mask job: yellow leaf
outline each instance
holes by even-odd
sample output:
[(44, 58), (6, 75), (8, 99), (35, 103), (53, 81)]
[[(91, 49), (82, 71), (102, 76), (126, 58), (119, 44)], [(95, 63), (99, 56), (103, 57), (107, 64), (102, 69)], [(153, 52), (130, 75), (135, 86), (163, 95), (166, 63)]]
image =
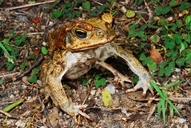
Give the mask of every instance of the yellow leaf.
[(108, 107), (110, 104), (111, 99), (112, 101), (112, 97), (110, 93), (107, 89), (104, 89), (102, 92), (102, 100), (104, 104), (104, 106)]

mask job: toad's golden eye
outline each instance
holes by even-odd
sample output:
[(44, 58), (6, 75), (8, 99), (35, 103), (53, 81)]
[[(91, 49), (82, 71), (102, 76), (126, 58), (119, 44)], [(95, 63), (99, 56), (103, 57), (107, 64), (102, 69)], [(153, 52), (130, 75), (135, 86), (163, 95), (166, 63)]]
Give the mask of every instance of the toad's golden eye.
[(82, 38), (86, 38), (87, 36), (87, 32), (83, 30), (79, 29), (75, 29), (75, 31), (74, 31), (77, 37)]
[(104, 35), (104, 31), (102, 30), (98, 30), (96, 34), (97, 36), (102, 37)]

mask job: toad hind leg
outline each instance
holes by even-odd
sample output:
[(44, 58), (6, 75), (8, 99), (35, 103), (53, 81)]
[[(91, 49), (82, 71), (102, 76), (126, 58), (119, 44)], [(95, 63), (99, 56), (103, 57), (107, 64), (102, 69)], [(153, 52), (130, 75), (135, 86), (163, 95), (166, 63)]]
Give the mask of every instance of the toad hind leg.
[(48, 83), (49, 81), (49, 88), (51, 91), (51, 98), (56, 106), (59, 106), (60, 108), (71, 116), (75, 118), (77, 114), (78, 115), (79, 114), (86, 117), (86, 118), (90, 119), (90, 117), (86, 114), (79, 110), (88, 106), (84, 105), (81, 105), (77, 106), (73, 105), (73, 104), (70, 98), (67, 97), (64, 89), (61, 82), (58, 78), (50, 77)]
[(136, 86), (132, 89), (128, 89), (127, 92), (135, 91), (140, 88), (143, 88), (143, 95), (146, 95), (146, 93), (148, 89), (150, 90), (153, 95), (154, 93), (150, 85), (150, 81), (152, 81), (153, 80), (149, 73), (141, 64), (132, 54), (132, 53), (126, 51), (121, 47), (116, 44), (117, 43), (111, 42), (109, 46), (108, 44), (108, 50), (109, 48), (111, 53), (120, 57), (124, 59), (131, 70), (139, 77), (139, 81)]

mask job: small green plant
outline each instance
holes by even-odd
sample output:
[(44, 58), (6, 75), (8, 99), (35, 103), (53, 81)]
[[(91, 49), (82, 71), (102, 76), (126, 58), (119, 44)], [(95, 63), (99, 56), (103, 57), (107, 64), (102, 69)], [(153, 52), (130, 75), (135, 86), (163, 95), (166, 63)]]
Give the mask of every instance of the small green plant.
[[(95, 8), (91, 10), (91, 2), (89, 1), (79, 0), (75, 0), (77, 1), (64, 1), (63, 6), (59, 7), (58, 7), (60, 2), (58, 1), (57, 1), (54, 3), (48, 8), (44, 10), (44, 11), (48, 13), (49, 12), (53, 12), (51, 17), (53, 18), (51, 19), (56, 19), (62, 17), (62, 16), (67, 18), (70, 19), (77, 17), (81, 17), (82, 12), (86, 12), (91, 16), (97, 16), (106, 11), (108, 12), (110, 11), (109, 9), (111, 5), (115, 4), (116, 3), (112, 0), (108, 0), (107, 3), (100, 6), (98, 6)], [(83, 8), (78, 8), (81, 6)]]
[(173, 86), (179, 85), (180, 83), (179, 81), (173, 82), (171, 82), (171, 83), (164, 86), (163, 85), (163, 89), (161, 89), (154, 83), (156, 82), (151, 81), (150, 83), (151, 85), (157, 92), (160, 96), (160, 101), (158, 102), (158, 106), (157, 113), (158, 111), (158, 116), (163, 118), (164, 123), (166, 123), (166, 111), (169, 109), (171, 119), (174, 115), (174, 111), (175, 112), (180, 115), (180, 114), (177, 108), (176, 107), (171, 101), (168, 97), (166, 93), (166, 92), (165, 88), (166, 89)]
[(100, 78), (101, 76), (101, 74), (96, 74), (94, 78), (95, 78), (95, 85), (96, 87), (105, 86), (106, 84), (106, 79), (104, 78)]
[[(173, 7), (177, 6), (178, 4), (177, 0), (171, 0), (169, 4), (164, 6), (157, 6), (155, 10), (155, 14), (158, 15), (162, 15), (166, 14), (170, 12), (173, 12)], [(181, 12), (191, 7), (191, 4), (186, 1), (182, 1), (180, 6), (179, 7), (179, 11), (181, 11)]]
[(9, 36), (4, 38), (1, 42), (0, 40), (0, 47), (5, 54), (7, 58), (7, 62), (5, 64), (7, 65), (7, 69), (8, 71), (12, 70), (15, 66), (16, 65), (17, 65), (16, 59), (19, 55), (20, 49), (16, 46), (21, 46), (21, 45), (29, 43), (27, 42), (29, 41), (25, 38), (27, 38), (27, 34), (23, 34), (19, 35), (15, 34), (13, 30), (12, 29), (9, 33)]
[(107, 85), (106, 84), (106, 80), (107, 79), (100, 77), (106, 73), (102, 74), (100, 73), (98, 74), (94, 74), (92, 78), (89, 79), (81, 77), (78, 79), (81, 81), (82, 85), (86, 86), (93, 81), (95, 86), (98, 87)]
[[(23, 46), (28, 44), (27, 35), (28, 34), (20, 34), (22, 35), (15, 34), (13, 30), (10, 30), (9, 35), (0, 41), (0, 50), (1, 56), (4, 55), (7, 59), (8, 60), (2, 63), (1, 67), (6, 67), (8, 71), (9, 71), (13, 70), (15, 66), (19, 66), (20, 64), (20, 71), (23, 72), (29, 64), (30, 64), (28, 60), (26, 60), (25, 61), (21, 63), (16, 60), (20, 57), (19, 56), (21, 49), (20, 47), (24, 47)], [(30, 81), (28, 82), (36, 82), (37, 78), (37, 69), (33, 69), (33, 72), (31, 76), (28, 80)], [(36, 59), (36, 56), (33, 54), (29, 54), (29, 55), (28, 59), (31, 60), (31, 59), (34, 60)], [(42, 52), (43, 54), (47, 54), (48, 51), (47, 50), (45, 47), (42, 47)], [(3, 80), (0, 80), (0, 83), (3, 83)]]
[(146, 27), (144, 26), (140, 27), (140, 25), (136, 23), (134, 23), (130, 26), (129, 27), (129, 34), (128, 36), (129, 38), (133, 37), (137, 37), (141, 39), (142, 40), (146, 40), (147, 38), (147, 34), (146, 36), (145, 31)]
[[(184, 23), (180, 20), (176, 20), (176, 21), (172, 23), (168, 22), (164, 19), (159, 19), (155, 21), (151, 21), (141, 26), (138, 24), (133, 23), (135, 24), (130, 25), (129, 29), (130, 31), (128, 36), (129, 38), (136, 37), (140, 38), (143, 42), (144, 41), (148, 38), (147, 33), (146, 33), (148, 29), (161, 29), (160, 33), (156, 34), (158, 35), (153, 35), (150, 37), (151, 41), (157, 45), (162, 46), (162, 47), (164, 51), (164, 56), (163, 54), (164, 60), (160, 64), (156, 64), (153, 60), (144, 53), (143, 52), (140, 56), (140, 60), (142, 61), (143, 65), (145, 65), (151, 70), (154, 72), (158, 72), (159, 77), (160, 76), (170, 76), (174, 71), (176, 66), (177, 67), (190, 66), (191, 60), (191, 50), (189, 49), (188, 48), (191, 43), (190, 41), (191, 39), (191, 30), (190, 32), (191, 26), (191, 16), (187, 16), (185, 19)], [(154, 25), (158, 23), (159, 24), (158, 26)]]
[(28, 78), (28, 82), (32, 83), (36, 83), (37, 81), (37, 76), (39, 72), (39, 68), (34, 68), (32, 71), (32, 75)]

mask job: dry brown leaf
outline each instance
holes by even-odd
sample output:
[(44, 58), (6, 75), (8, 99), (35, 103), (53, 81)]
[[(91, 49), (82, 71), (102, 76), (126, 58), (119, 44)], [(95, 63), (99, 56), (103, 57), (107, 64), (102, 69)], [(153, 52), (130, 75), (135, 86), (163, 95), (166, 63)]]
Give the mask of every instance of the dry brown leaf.
[(163, 62), (163, 57), (161, 55), (159, 51), (154, 48), (150, 50), (150, 57), (155, 61), (153, 62), (160, 63), (162, 60)]
[(41, 22), (42, 18), (36, 17), (37, 18), (33, 18), (32, 21), (33, 23), (37, 23)]

